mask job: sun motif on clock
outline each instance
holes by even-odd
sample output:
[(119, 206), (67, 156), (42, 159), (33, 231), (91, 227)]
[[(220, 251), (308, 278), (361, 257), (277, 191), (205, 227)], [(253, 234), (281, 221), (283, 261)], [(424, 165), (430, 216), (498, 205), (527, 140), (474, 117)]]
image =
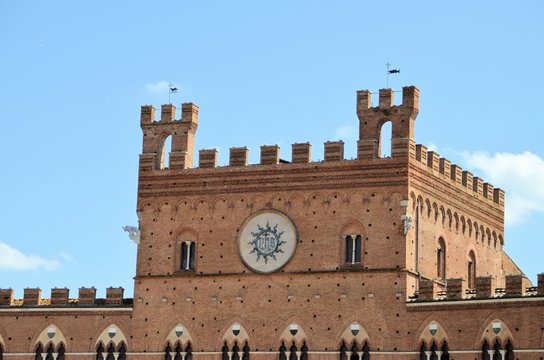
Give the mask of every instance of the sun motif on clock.
[(270, 273), (278, 270), (289, 262), (295, 251), (298, 238), (296, 227), (290, 218), (285, 214), (279, 211), (267, 209), (256, 213), (252, 215), (246, 220), (241, 228), (238, 239), (242, 261), (252, 270), (259, 273)]

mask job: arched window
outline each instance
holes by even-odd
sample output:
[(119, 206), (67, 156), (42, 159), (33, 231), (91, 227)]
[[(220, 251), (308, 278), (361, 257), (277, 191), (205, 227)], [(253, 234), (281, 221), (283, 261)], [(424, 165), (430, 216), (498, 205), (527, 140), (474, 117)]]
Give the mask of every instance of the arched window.
[(183, 358), (182, 354), (183, 350), (181, 344), (178, 342), (176, 346), (174, 358), (174, 360), (183, 360)]
[(279, 360), (287, 360), (286, 352), (287, 350), (285, 345), (283, 341), (279, 349)]
[(184, 360), (192, 360), (192, 346), (190, 342), (189, 342), (186, 347), (185, 352), (186, 352)]
[(437, 352), (438, 348), (434, 340), (431, 346), (431, 353), (430, 360), (439, 360)]
[(195, 242), (189, 241), (182, 241), (180, 249), (180, 271), (195, 271), (195, 255), (196, 247)]
[(43, 355), (43, 347), (41, 343), (37, 346), (35, 353), (35, 360), (43, 360), (42, 353)]
[(359, 360), (359, 357), (357, 343), (354, 341), (350, 350), (351, 352), (350, 360)]
[(243, 351), (242, 360), (250, 360), (250, 348), (247, 341), (246, 340), (245, 346), (244, 344)]
[(161, 148), (160, 154), (160, 158), (159, 169), (168, 169), (169, 167), (169, 155), (171, 151), (172, 145), (172, 137), (170, 134), (164, 141)]
[(514, 360), (514, 349), (512, 344), (510, 340), (508, 340), (508, 341), (505, 348), (506, 348), (505, 360)]
[(124, 342), (121, 342), (120, 346), (118, 348), (118, 356), (116, 360), (126, 360), (126, 346)]
[(340, 347), (339, 356), (339, 360), (348, 360), (346, 352), (347, 352), (347, 347), (344, 341), (342, 341), (342, 343)]
[(502, 355), (501, 353), (502, 347), (498, 339), (495, 342), (493, 349), (493, 353), (494, 352), (492, 360), (504, 360), (502, 359)]
[(489, 345), (487, 341), (488, 340), (484, 340), (484, 342), (482, 346), (482, 360), (491, 360), (490, 357), (490, 350)]
[(240, 350), (238, 345), (236, 341), (232, 349), (232, 355), (231, 359), (234, 360), (240, 360), (239, 350)]
[(362, 356), (361, 360), (370, 360), (370, 348), (368, 344), (368, 342), (365, 342), (362, 348), (363, 355)]
[(470, 251), (468, 257), (467, 274), (468, 288), (470, 289), (474, 289), (475, 287), (476, 271), (476, 261), (475, 256), (473, 251)]
[(96, 360), (103, 360), (104, 358), (103, 356), (104, 348), (103, 344), (100, 342), (97, 348), (96, 353)]
[(169, 342), (165, 348), (165, 355), (164, 359), (167, 360), (173, 360), (172, 355), (172, 349), (170, 345), (170, 343)]
[(45, 358), (45, 360), (55, 360), (55, 358), (54, 353), (55, 353), (54, 349), (53, 344), (49, 344), (48, 348), (47, 349), (47, 354)]
[(113, 343), (110, 343), (109, 348), (108, 346), (106, 360), (116, 360), (115, 355), (115, 347)]
[(346, 259), (346, 263), (351, 265), (360, 264), (361, 262), (362, 240), (361, 235), (348, 235), (345, 237)]
[(222, 360), (229, 360), (229, 348), (226, 341), (225, 342), (222, 348)]
[(56, 360), (65, 360), (65, 348), (63, 343), (61, 343), (58, 347)]
[(446, 341), (444, 341), (442, 346), (441, 348), (442, 354), (440, 360), (450, 360), (449, 352), (449, 348)]
[(290, 351), (289, 356), (289, 360), (298, 360), (297, 351), (298, 350), (296, 345), (295, 344), (294, 340), (289, 350)]
[(378, 152), (378, 156), (381, 158), (392, 157), (392, 140), (391, 142), (392, 134), (392, 121), (388, 121), (381, 125), (379, 140)]
[(445, 242), (443, 238), (439, 238), (438, 242), (437, 255), (437, 278), (444, 280), (446, 279), (446, 249)]
[(301, 351), (300, 360), (308, 360), (308, 348), (305, 341), (304, 341), (302, 346), (301, 347)]
[(420, 354), (419, 359), (422, 360), (428, 360), (427, 353), (427, 348), (425, 342), (423, 342), (420, 347)]

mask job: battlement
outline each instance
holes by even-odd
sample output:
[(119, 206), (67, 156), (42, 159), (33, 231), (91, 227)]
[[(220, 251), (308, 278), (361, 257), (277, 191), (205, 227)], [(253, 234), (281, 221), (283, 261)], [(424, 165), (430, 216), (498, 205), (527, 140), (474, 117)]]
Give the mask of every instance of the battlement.
[[(434, 151), (430, 151), (423, 145), (416, 145), (414, 138), (414, 130), (415, 120), (419, 112), (419, 90), (412, 85), (402, 88), (402, 105), (394, 105), (395, 90), (389, 89), (380, 89), (378, 106), (372, 106), (372, 93), (368, 90), (357, 91), (356, 112), (359, 119), (359, 139), (357, 143), (357, 159), (352, 161), (389, 161), (394, 158), (402, 162), (410, 163), (414, 160), (424, 165), (431, 176), (450, 182), (454, 186), (485, 202), (499, 205), (500, 209), (504, 209), (504, 192), (451, 162)], [(186, 102), (182, 107), (182, 118), (176, 121), (176, 108), (173, 104), (162, 105), (160, 121), (155, 121), (155, 108), (151, 106), (141, 106), (141, 125), (144, 133), (143, 152), (140, 156), (140, 173), (163, 171), (170, 174), (169, 170), (184, 170), (193, 167), (194, 138), (198, 123), (198, 106)], [(308, 143), (296, 143), (292, 145), (290, 162), (281, 157), (281, 148), (277, 145), (263, 145), (260, 149), (260, 163), (253, 165), (272, 166), (288, 166), (312, 163), (312, 145)], [(323, 163), (346, 161), (344, 154), (344, 141), (328, 141), (324, 143)], [(203, 149), (198, 151), (198, 166), (202, 169), (211, 169), (219, 167), (219, 153), (217, 149)], [(249, 167), (249, 149), (245, 147), (231, 147), (229, 154), (228, 167)], [(392, 122), (391, 143), (391, 157), (383, 158), (381, 152), (382, 126), (388, 122)], [(172, 146), (170, 154), (166, 154), (165, 145), (167, 137), (172, 137)], [(165, 166), (167, 156), (170, 163)]]
[[(198, 114), (199, 110), (198, 106), (192, 103), (184, 103), (182, 106), (182, 114), (181, 119), (176, 120), (176, 107), (171, 104), (162, 105), (160, 122), (155, 120), (155, 107), (147, 105), (141, 107), (141, 114), (140, 123), (143, 133), (143, 149), (140, 158), (140, 171), (149, 171), (165, 169), (183, 169), (193, 167), (194, 138), (198, 125)], [(166, 142), (171, 137), (171, 149), (168, 155), (166, 152)]]
[(437, 176), (470, 193), (474, 196), (496, 204), (503, 209), (504, 205), (505, 194), (504, 190), (497, 188), (478, 177), (474, 177), (472, 173), (468, 171), (464, 171), (459, 165), (453, 164), (447, 159), (441, 157), (436, 151), (430, 151), (423, 145), (417, 143), (416, 148), (415, 159), (419, 162), (426, 166), (433, 175)]
[(132, 306), (132, 298), (124, 298), (124, 290), (121, 286), (116, 288), (112, 287), (106, 289), (106, 299), (96, 298), (96, 289), (93, 287), (87, 288), (83, 287), (78, 290), (78, 298), (70, 298), (69, 295), (70, 292), (68, 288), (52, 288), (50, 298), (42, 298), (42, 290), (39, 288), (25, 288), (24, 291), (23, 299), (14, 299), (14, 290), (10, 288), (6, 289), (0, 289), (0, 307), (55, 307), (78, 306)]
[(494, 288), (494, 279), (490, 276), (476, 277), (475, 286), (473, 289), (469, 289), (465, 280), (460, 278), (451, 279), (447, 279), (445, 284), (439, 283), (432, 279), (421, 279), (418, 294), (413, 299), (413, 301), (420, 302), (438, 301), (453, 300), (500, 299), (525, 297), (544, 296), (544, 273), (538, 274), (538, 286), (532, 286), (529, 280), (523, 275), (506, 275), (506, 283), (504, 288)]

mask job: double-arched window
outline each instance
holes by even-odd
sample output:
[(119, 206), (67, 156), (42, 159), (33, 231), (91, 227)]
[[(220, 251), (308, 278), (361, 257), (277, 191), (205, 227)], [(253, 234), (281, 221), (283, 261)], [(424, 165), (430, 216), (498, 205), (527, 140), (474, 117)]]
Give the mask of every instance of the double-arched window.
[(345, 235), (345, 250), (346, 248), (345, 260), (346, 264), (350, 264), (353, 265), (357, 264), (361, 264), (362, 240), (361, 235)]

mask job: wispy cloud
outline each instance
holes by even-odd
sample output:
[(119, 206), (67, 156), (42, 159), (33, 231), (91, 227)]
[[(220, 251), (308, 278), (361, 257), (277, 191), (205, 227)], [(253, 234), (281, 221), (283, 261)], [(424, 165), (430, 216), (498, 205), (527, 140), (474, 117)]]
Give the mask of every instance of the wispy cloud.
[(149, 83), (145, 85), (146, 89), (151, 92), (153, 93), (157, 93), (164, 92), (168, 91), (169, 85), (169, 83), (165, 81), (158, 81), (160, 82), (153, 83)]
[(462, 155), (467, 165), (480, 173), (485, 180), (506, 190), (506, 198), (505, 221), (507, 225), (512, 225), (522, 223), (527, 216), (533, 212), (544, 213), (544, 160), (535, 154), (529, 152), (525, 152), (516, 154), (512, 153), (499, 153), (491, 154), (484, 152), (463, 152)]
[(61, 264), (56, 260), (50, 260), (31, 254), (27, 255), (16, 249), (9, 246), (9, 245), (0, 242), (0, 270), (9, 270), (24, 271), (40, 269), (51, 271), (57, 269)]
[(354, 126), (346, 125), (347, 126), (342, 126), (335, 130), (334, 139), (337, 140), (350, 140), (354, 139), (356, 134), (356, 130)]

